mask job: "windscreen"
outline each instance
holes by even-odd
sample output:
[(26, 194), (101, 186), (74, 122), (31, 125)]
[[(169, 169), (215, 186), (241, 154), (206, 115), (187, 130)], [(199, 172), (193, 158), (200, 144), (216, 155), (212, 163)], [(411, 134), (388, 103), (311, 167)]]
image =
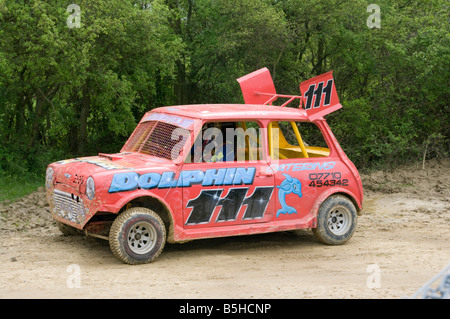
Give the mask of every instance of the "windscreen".
[(136, 152), (175, 161), (190, 135), (190, 130), (166, 122), (150, 120), (139, 123), (135, 130), (122, 149), (122, 152)]

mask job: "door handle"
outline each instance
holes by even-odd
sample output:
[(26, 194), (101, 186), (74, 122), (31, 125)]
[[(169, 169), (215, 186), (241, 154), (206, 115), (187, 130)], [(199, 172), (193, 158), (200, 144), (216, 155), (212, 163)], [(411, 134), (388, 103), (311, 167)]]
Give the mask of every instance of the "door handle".
[(272, 172), (265, 172), (262, 170), (260, 170), (259, 174), (258, 172), (256, 176), (259, 177), (270, 177), (274, 175), (274, 173)]

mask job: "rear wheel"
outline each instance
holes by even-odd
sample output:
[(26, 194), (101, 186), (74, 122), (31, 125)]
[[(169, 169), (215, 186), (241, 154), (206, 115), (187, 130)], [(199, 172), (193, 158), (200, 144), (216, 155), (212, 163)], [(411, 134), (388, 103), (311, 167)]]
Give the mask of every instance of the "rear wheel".
[(118, 259), (128, 264), (142, 264), (151, 262), (157, 259), (165, 246), (166, 238), (166, 230), (163, 222), (159, 215), (150, 209), (139, 207), (135, 207), (127, 210), (117, 217), (112, 224), (109, 236), (109, 241), (112, 252)]
[(355, 206), (347, 197), (339, 195), (333, 195), (326, 199), (319, 209), (317, 220), (317, 227), (313, 229), (314, 235), (323, 243), (331, 245), (338, 245), (343, 244), (351, 238), (356, 229), (357, 223), (357, 212)]

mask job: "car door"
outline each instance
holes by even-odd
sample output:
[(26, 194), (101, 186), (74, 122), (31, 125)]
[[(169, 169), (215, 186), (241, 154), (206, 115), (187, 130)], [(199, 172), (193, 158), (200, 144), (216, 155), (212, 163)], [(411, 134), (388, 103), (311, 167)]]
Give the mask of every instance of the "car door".
[[(215, 154), (207, 159), (205, 149), (211, 146), (209, 136), (205, 135), (203, 130), (196, 139), (198, 148), (202, 144), (202, 154), (200, 160), (188, 163), (184, 162), (180, 175), (184, 186), (182, 191), (184, 228), (195, 228), (240, 225), (264, 222), (272, 220), (275, 202), (273, 197), (274, 189), (274, 175), (264, 156), (249, 156), (250, 144), (248, 139), (261, 140), (257, 137), (249, 137), (242, 147), (238, 146), (239, 142), (232, 138), (236, 145), (232, 146), (234, 155), (229, 158), (225, 147), (221, 148), (218, 142), (213, 149)], [(240, 121), (240, 126), (236, 125), (234, 129), (245, 127)], [(223, 150), (223, 154), (217, 151), (219, 149)]]

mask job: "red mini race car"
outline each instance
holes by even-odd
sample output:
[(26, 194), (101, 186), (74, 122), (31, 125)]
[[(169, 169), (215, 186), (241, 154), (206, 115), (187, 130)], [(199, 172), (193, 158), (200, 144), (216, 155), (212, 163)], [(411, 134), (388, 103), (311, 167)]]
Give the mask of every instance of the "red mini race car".
[[(340, 108), (331, 71), (300, 84), (301, 96), (280, 95), (276, 93), (269, 71), (265, 68), (238, 79), (246, 104), (187, 105), (156, 108), (146, 113), (119, 153), (63, 160), (49, 165), (46, 174), (47, 197), (55, 220), (64, 234), (76, 230), (108, 240), (113, 254), (125, 263), (136, 264), (152, 262), (160, 255), (166, 243), (184, 242), (195, 239), (252, 234), (310, 228), (319, 240), (327, 244), (338, 245), (347, 242), (354, 233), (363, 198), (363, 189), (357, 169), (340, 147), (323, 116)], [(298, 107), (286, 107), (296, 100), (300, 101)], [(281, 105), (272, 105), (277, 100), (286, 101)]]

